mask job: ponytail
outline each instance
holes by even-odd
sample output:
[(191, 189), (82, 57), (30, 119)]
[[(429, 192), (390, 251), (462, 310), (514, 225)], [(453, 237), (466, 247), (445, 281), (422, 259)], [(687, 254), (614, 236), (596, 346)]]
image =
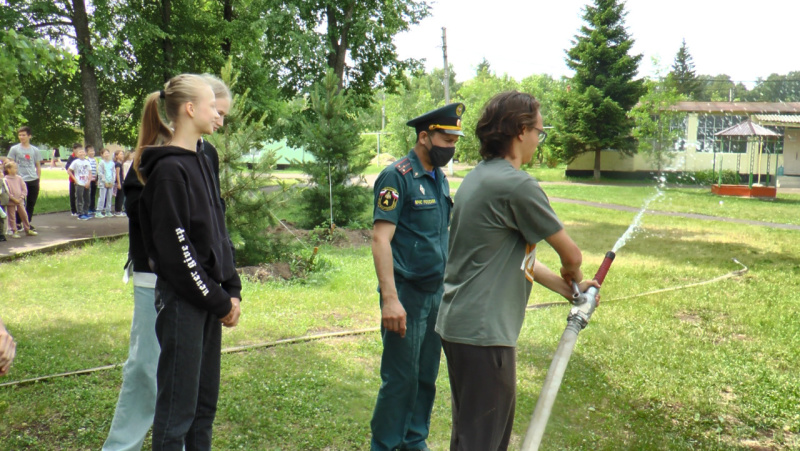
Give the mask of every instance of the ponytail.
[(163, 102), (164, 109), (167, 118), (171, 123), (175, 124), (179, 116), (179, 111), (184, 103), (196, 101), (203, 89), (208, 89), (208, 85), (200, 76), (192, 74), (181, 74), (170, 79), (164, 86), (164, 90), (150, 93), (145, 101), (137, 146), (135, 152), (133, 166), (139, 180), (144, 184), (146, 179), (139, 169), (142, 154), (146, 147), (163, 144), (172, 140), (173, 132), (169, 125), (163, 120), (159, 112), (159, 108)]
[(159, 113), (159, 109), (161, 93), (157, 91), (148, 95), (143, 110), (138, 141), (134, 157), (133, 166), (141, 183), (145, 183), (146, 179), (139, 169), (142, 153), (146, 147), (162, 143), (168, 141), (172, 138), (172, 131), (168, 125), (163, 121)]

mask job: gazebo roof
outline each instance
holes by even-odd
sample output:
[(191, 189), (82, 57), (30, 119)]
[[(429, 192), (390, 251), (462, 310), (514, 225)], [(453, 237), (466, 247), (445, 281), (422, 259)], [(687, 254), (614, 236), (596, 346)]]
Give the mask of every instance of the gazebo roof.
[(753, 123), (750, 119), (749, 119), (725, 129), (715, 134), (718, 137), (736, 137), (751, 136), (774, 137), (778, 137), (782, 135), (757, 124)]

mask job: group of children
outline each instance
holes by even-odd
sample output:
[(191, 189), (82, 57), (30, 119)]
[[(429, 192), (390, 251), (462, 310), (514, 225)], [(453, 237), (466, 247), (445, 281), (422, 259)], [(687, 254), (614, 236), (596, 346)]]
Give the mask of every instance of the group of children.
[(13, 238), (21, 238), (21, 235), (17, 229), (17, 218), (19, 218), (26, 236), (35, 236), (39, 234), (36, 231), (32, 230), (24, 203), (28, 193), (27, 186), (23, 180), (18, 174), (18, 166), (16, 162), (10, 159), (0, 159), (0, 171), (2, 171), (3, 177), (0, 186), (0, 241), (6, 241), (6, 236)]
[(94, 148), (87, 145), (85, 150), (82, 145), (75, 143), (73, 147), (73, 153), (68, 159), (65, 167), (69, 174), (69, 187), (71, 211), (73, 216), (77, 216), (79, 220), (88, 220), (92, 218), (101, 218), (126, 215), (122, 210), (124, 199), (122, 189), (122, 183), (132, 162), (132, 155), (121, 150), (116, 151), (113, 155), (109, 149), (103, 148), (100, 152), (100, 160), (96, 160)]

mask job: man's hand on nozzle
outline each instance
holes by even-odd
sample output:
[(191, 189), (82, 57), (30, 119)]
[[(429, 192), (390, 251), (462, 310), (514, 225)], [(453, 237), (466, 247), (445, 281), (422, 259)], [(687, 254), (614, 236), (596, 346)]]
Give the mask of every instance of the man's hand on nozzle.
[(228, 314), (224, 317), (220, 319), (222, 325), (229, 328), (234, 327), (238, 324), (241, 312), (240, 307), (240, 298), (231, 298), (232, 307)]
[[(596, 287), (598, 290), (601, 287), (599, 283), (595, 278), (590, 280), (585, 280), (579, 283), (579, 289), (581, 293), (585, 293), (590, 287)], [(599, 292), (595, 295), (596, 305), (600, 306), (599, 305), (600, 301), (600, 294)]]
[(406, 312), (399, 300), (396, 294), (392, 295), (385, 295), (384, 293), (381, 311), (383, 327), (392, 332), (399, 334), (403, 339), (406, 332)]

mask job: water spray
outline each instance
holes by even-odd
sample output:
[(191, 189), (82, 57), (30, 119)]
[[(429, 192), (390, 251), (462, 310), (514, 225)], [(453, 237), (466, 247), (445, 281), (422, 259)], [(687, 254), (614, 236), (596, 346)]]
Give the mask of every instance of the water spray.
[[(599, 288), (592, 286), (585, 293), (580, 293), (577, 283), (573, 281), (573, 305), (567, 318), (567, 325), (564, 331), (548, 371), (521, 449), (523, 451), (531, 451), (538, 450), (554, 403), (568, 363), (577, 341), (578, 334), (585, 328), (597, 306), (597, 296)], [(594, 278), (601, 286), (615, 257), (615, 253), (611, 250), (606, 255)]]

